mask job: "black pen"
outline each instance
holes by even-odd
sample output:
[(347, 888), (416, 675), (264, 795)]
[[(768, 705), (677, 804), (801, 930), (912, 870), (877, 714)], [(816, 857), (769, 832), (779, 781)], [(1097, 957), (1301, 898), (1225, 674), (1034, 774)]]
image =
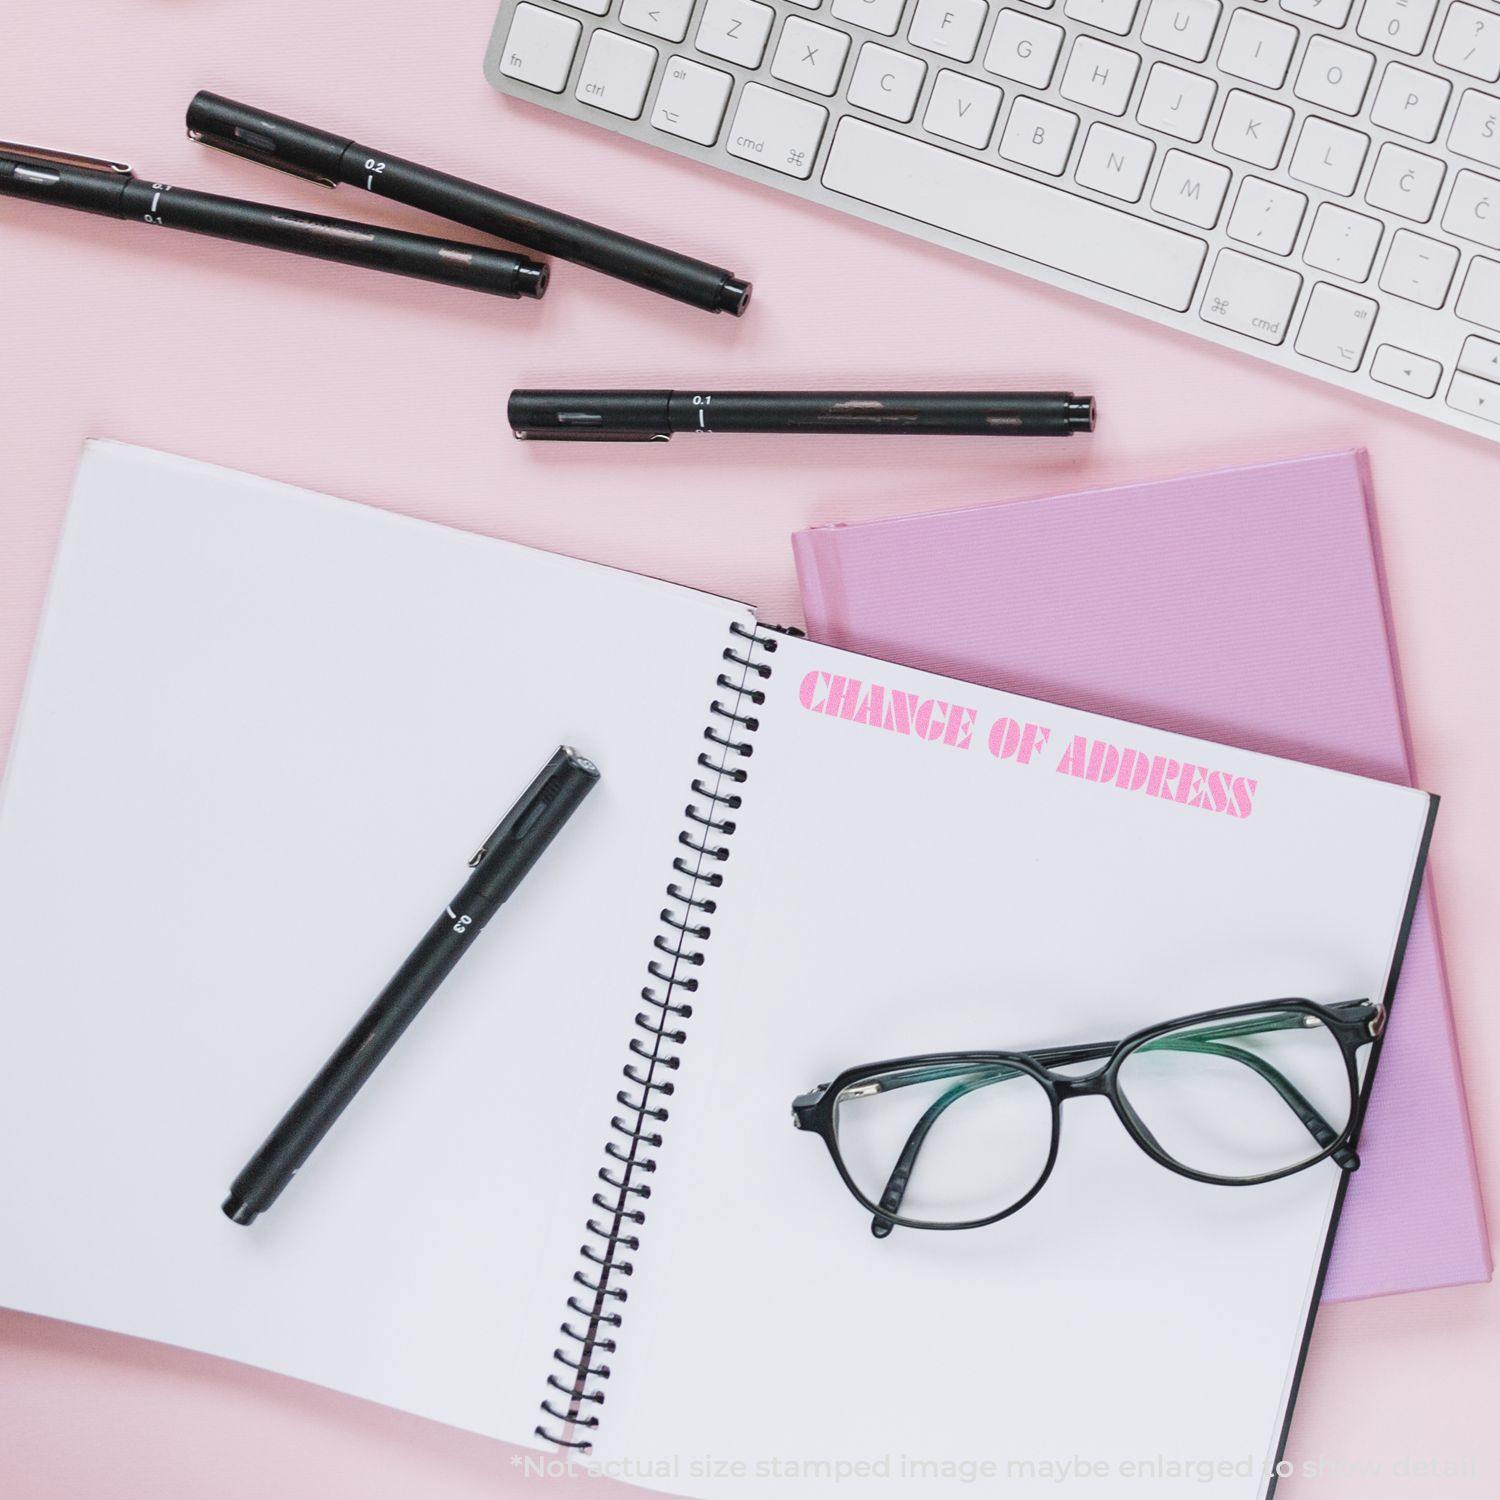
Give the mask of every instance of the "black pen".
[(236, 1224), (249, 1225), (271, 1205), (476, 938), (558, 834), (599, 779), (598, 768), (569, 748), (561, 747), (470, 861), (473, 873), (231, 1185), (222, 1210)]
[(0, 142), (0, 195), (176, 229), (508, 297), (541, 297), (549, 277), (546, 265), (491, 248), (442, 240), (138, 179), (125, 164)]
[(203, 91), (196, 95), (186, 112), (189, 135), (205, 143), (327, 185), (349, 184), (540, 252), (571, 261), (704, 310), (742, 315), (749, 303), (752, 287), (729, 271), (457, 177), (451, 176), (337, 135)]
[(619, 441), (667, 440), (675, 432), (806, 433), (899, 435), (1064, 436), (1095, 429), (1094, 398), (1066, 393), (812, 391), (788, 392), (633, 390), (514, 390), (508, 402), (508, 418), (517, 439)]

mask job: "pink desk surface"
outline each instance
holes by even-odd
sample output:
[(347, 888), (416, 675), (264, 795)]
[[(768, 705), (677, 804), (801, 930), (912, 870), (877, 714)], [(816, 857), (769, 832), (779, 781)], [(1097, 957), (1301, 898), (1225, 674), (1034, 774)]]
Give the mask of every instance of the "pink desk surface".
[[(0, 58), (0, 136), (131, 161), (144, 176), (440, 233), (418, 216), (346, 189), (336, 195), (188, 143), (182, 111), (199, 86), (244, 97), (701, 255), (756, 279), (758, 296), (745, 321), (710, 317), (562, 265), (543, 304), (509, 303), (122, 224), (0, 201), (0, 746), (9, 738), (73, 468), (85, 437), (110, 436), (231, 465), (424, 517), (669, 577), (752, 601), (777, 621), (797, 619), (789, 533), (814, 522), (937, 508), (1363, 444), (1371, 451), (1421, 782), (1445, 796), (1433, 859), (1480, 1156), (1491, 1204), (1500, 1203), (1500, 960), (1494, 919), (1500, 742), (1500, 450), (942, 253), (499, 98), (480, 77), (492, 0), (310, 5), (300, 0), (92, 0), (85, 6), (30, 2), (9, 6)], [(318, 1498), (464, 1500), (538, 1492), (500, 1445), (277, 1378), (174, 1351), (0, 1311), (0, 1493), (21, 1500)], [(1500, 1480), (1500, 1291), (1471, 1287), (1322, 1310), (1289, 1455), (1323, 1474), (1286, 1483), (1287, 1500), (1493, 1495)], [(1006, 442), (710, 439), (636, 448), (526, 447), (509, 438), (502, 411), (512, 385), (687, 384), (1069, 386), (1099, 396), (1103, 427), (1093, 439)], [(601, 1496), (611, 1487), (583, 1481), (546, 1492)]]

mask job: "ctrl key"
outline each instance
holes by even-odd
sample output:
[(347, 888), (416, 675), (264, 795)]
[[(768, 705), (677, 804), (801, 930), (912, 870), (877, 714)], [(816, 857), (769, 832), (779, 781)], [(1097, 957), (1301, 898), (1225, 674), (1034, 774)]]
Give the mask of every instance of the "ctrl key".
[(582, 29), (578, 20), (524, 2), (516, 7), (510, 28), (500, 53), (499, 70), (502, 74), (554, 93), (561, 93), (565, 87)]
[(728, 153), (802, 180), (809, 177), (828, 117), (827, 109), (756, 83), (746, 83), (729, 134)]

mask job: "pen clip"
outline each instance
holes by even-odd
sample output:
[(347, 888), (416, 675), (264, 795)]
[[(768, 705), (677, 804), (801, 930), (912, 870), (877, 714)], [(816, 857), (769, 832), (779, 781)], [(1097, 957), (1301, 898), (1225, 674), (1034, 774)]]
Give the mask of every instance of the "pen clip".
[(274, 145), (267, 136), (255, 140), (253, 132), (245, 132), (242, 127), (236, 127), (237, 139), (195, 129), (187, 130), (189, 139), (302, 179), (331, 188), (338, 187), (337, 180), (326, 174), (294, 164), (275, 154)]
[(59, 166), (123, 176), (132, 176), (132, 170), (128, 165), (77, 154), (32, 147), (10, 142), (0, 141), (0, 156), (6, 156), (33, 164), (49, 166)]

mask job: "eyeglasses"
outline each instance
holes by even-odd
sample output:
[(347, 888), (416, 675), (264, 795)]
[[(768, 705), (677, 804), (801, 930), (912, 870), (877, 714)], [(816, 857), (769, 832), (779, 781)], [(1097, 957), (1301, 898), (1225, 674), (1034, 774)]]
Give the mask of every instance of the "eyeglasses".
[[(793, 1101), (793, 1124), (822, 1137), (847, 1188), (872, 1216), (872, 1233), (882, 1239), (897, 1225), (923, 1229), (969, 1229), (991, 1224), (1019, 1210), (1041, 1190), (1056, 1162), (1063, 1102), (1084, 1095), (1105, 1095), (1131, 1138), (1160, 1165), (1199, 1182), (1239, 1186), (1267, 1183), (1331, 1158), (1345, 1172), (1360, 1165), (1354, 1148), (1360, 1121), (1358, 1053), (1385, 1029), (1384, 1004), (1363, 999), (1326, 1006), (1303, 999), (1279, 999), (1191, 1015), (1139, 1030), (1120, 1041), (1023, 1052), (959, 1052), (906, 1057), (855, 1067)], [(1103, 1066), (1081, 1076), (1057, 1071), (1100, 1060)]]

